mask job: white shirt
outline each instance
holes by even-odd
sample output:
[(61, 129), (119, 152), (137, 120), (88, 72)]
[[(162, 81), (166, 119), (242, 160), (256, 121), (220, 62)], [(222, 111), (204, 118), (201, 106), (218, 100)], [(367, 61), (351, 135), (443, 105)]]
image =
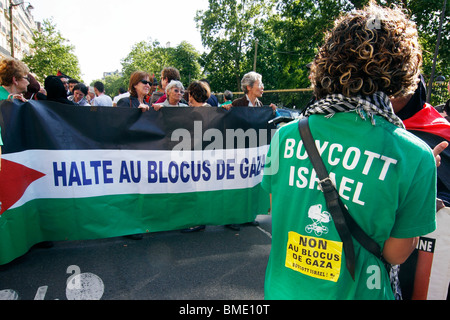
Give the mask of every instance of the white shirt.
[(104, 94), (102, 94), (93, 99), (92, 105), (95, 106), (112, 106), (112, 99), (108, 96)]
[(117, 95), (118, 96), (114, 97), (113, 102), (113, 106), (116, 106), (119, 100), (125, 97), (129, 97), (130, 96), (130, 92), (125, 92), (125, 93)]
[[(248, 104), (249, 107), (255, 107), (252, 103), (247, 94), (246, 97), (249, 103)], [(256, 97), (255, 103), (257, 104), (259, 101)]]

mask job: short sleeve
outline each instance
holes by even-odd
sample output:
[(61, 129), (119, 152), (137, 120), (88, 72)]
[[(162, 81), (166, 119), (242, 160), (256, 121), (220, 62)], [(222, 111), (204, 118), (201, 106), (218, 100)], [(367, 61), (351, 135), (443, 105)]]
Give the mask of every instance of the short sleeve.
[(390, 236), (397, 238), (410, 238), (424, 235), (433, 232), (436, 228), (436, 165), (434, 157), (430, 151), (424, 155), (418, 167), (417, 172), (413, 172), (414, 178), (411, 182), (406, 198), (399, 205), (394, 226)]

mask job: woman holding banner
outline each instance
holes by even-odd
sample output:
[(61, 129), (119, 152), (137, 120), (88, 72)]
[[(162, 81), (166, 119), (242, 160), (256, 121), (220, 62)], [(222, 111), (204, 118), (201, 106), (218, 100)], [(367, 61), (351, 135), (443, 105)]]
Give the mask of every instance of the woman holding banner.
[(161, 107), (187, 107), (188, 105), (183, 102), (182, 103), (182, 99), (184, 94), (184, 88), (183, 84), (179, 81), (175, 80), (173, 80), (167, 85), (166, 90), (166, 94), (167, 98), (162, 104), (156, 103), (158, 104), (153, 104), (154, 109), (157, 111), (161, 109)]
[(136, 71), (130, 76), (129, 87), (130, 96), (120, 99), (117, 104), (117, 107), (121, 107), (138, 108), (145, 112), (151, 108), (149, 104), (145, 102), (145, 97), (149, 94), (150, 90), (153, 80), (147, 72), (140, 71)]
[[(228, 110), (232, 107), (263, 107), (263, 103), (257, 98), (261, 98), (264, 92), (264, 85), (262, 81), (262, 75), (253, 71), (251, 71), (244, 75), (241, 81), (241, 87), (245, 95), (243, 97), (236, 99), (229, 105), (223, 106)], [(270, 106), (275, 112), (277, 108), (275, 104), (271, 103)]]
[(206, 102), (209, 98), (211, 94), (210, 88), (208, 84), (204, 82), (200, 81), (193, 81), (189, 86), (187, 90), (189, 95), (189, 106), (194, 107), (203, 107), (212, 106)]

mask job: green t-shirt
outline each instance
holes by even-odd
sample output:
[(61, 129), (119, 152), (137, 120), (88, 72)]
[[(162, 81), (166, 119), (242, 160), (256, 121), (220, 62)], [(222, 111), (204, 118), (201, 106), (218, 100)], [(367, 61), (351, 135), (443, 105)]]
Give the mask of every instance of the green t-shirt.
[(3, 100), (7, 100), (9, 95), (11, 94), (2, 86), (0, 86), (0, 101)]
[[(2, 86), (0, 86), (0, 101), (3, 100), (7, 100), (9, 95), (9, 92)], [(1, 127), (0, 129), (0, 146), (4, 145), (3, 144), (1, 136)]]
[(221, 107), (228, 105), (231, 105), (232, 103), (232, 101), (227, 101), (223, 103), (218, 106)]
[[(0, 101), (3, 100), (7, 100), (9, 95), (9, 93), (6, 89), (1, 86), (0, 87)], [(3, 144), (2, 137), (2, 133), (1, 129), (3, 128), (0, 128), (0, 145), (1, 147)]]
[[(265, 277), (265, 299), (394, 299), (387, 273), (381, 261), (363, 248), (354, 240), (356, 259), (355, 282), (347, 270), (341, 241), (327, 208), (323, 194), (318, 188), (318, 180), (301, 142), (297, 120), (277, 130), (271, 143), (262, 184), (263, 188), (272, 194), (272, 246)], [(310, 117), (310, 127), (330, 176), (350, 213), (369, 236), (380, 244), (382, 249), (388, 237), (409, 238), (430, 233), (435, 229), (436, 165), (431, 149), (424, 143), (405, 130), (398, 128), (381, 117), (375, 116), (376, 125), (362, 119), (354, 112), (336, 114), (332, 117), (314, 115)]]

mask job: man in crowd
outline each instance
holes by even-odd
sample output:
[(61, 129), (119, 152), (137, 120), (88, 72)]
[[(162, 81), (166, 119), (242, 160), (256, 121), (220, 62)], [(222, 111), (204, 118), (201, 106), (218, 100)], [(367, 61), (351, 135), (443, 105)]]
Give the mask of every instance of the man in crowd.
[(93, 106), (113, 106), (113, 104), (112, 100), (109, 96), (104, 93), (104, 85), (102, 82), (98, 81), (94, 83), (94, 89), (96, 97), (93, 100), (91, 104)]

